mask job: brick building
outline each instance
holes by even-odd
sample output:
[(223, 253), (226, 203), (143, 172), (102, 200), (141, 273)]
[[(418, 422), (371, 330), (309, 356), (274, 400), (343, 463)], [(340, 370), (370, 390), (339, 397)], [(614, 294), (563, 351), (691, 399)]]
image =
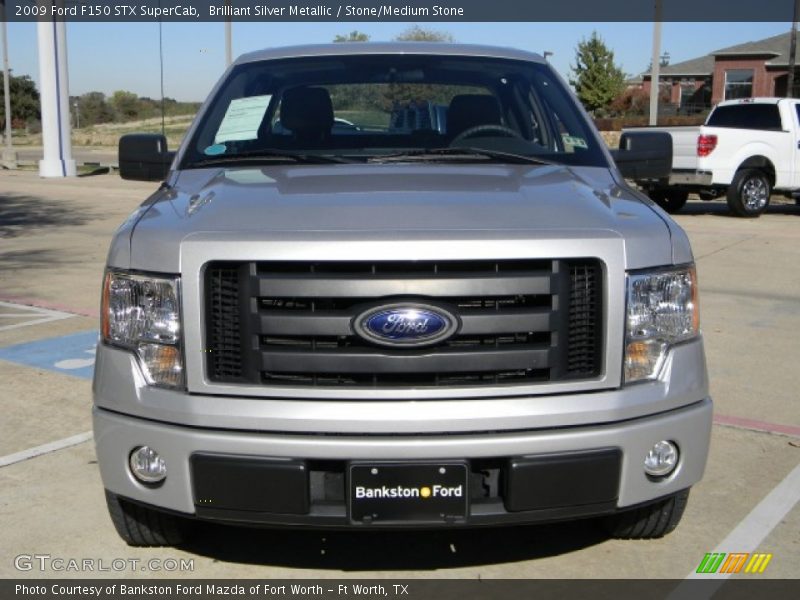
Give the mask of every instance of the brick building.
[[(790, 41), (789, 32), (761, 40), (744, 43), (714, 51), (705, 56), (661, 67), (660, 74), (661, 97), (663, 101), (690, 112), (730, 99), (767, 96), (786, 96)], [(642, 73), (641, 86), (649, 93), (651, 82), (649, 73)], [(795, 97), (800, 90), (800, 72), (795, 70)]]

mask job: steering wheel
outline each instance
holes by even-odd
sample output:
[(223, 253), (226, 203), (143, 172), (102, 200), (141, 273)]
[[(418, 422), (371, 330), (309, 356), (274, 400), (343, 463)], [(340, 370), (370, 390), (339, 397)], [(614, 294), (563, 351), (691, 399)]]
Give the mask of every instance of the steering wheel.
[(472, 127), (465, 130), (460, 133), (451, 141), (451, 145), (455, 144), (467, 138), (474, 137), (479, 134), (489, 132), (502, 134), (508, 137), (513, 137), (519, 139), (523, 139), (521, 135), (516, 131), (506, 126), (491, 124), (485, 124)]

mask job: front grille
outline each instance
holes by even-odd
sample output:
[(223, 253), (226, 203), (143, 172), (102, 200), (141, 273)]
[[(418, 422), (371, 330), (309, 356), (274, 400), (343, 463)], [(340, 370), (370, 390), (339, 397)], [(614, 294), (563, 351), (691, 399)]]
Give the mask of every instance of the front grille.
[(237, 268), (214, 268), (207, 271), (208, 295), (208, 350), (213, 349), (213, 375), (220, 380), (235, 380), (243, 377), (242, 360), (242, 332), (240, 324), (241, 312), (239, 308), (240, 288)]
[(597, 374), (600, 365), (601, 347), (601, 322), (599, 269), (593, 264), (570, 264), (570, 296), (568, 326), (568, 353), (567, 372), (576, 375), (582, 374), (589, 377)]
[[(361, 262), (210, 262), (205, 270), (207, 375), (211, 382), (258, 384), (268, 386), (366, 387), (515, 385), (592, 378), (600, 374), (602, 360), (602, 268), (597, 259), (550, 260)], [(352, 319), (373, 306), (406, 301), (441, 306), (459, 318), (461, 326), (455, 335), (431, 347), (411, 348), (378, 346), (353, 333)]]

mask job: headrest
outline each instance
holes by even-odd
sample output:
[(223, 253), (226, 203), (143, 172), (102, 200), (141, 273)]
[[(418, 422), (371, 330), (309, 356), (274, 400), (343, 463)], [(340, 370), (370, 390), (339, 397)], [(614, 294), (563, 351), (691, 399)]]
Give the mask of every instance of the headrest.
[(298, 87), (287, 90), (283, 95), (280, 110), (280, 119), (282, 126), (299, 135), (319, 135), (329, 133), (334, 122), (333, 110), (330, 95), (326, 89), (315, 87)]
[(495, 96), (482, 94), (464, 94), (453, 97), (450, 103), (447, 115), (447, 135), (455, 136), (468, 129), (480, 125), (502, 125), (500, 104)]

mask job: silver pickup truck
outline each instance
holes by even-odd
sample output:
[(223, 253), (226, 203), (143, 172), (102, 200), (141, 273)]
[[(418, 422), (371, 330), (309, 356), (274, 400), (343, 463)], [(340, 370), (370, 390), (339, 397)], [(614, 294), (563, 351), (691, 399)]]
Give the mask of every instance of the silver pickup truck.
[[(655, 538), (674, 530), (683, 513), (690, 487), (701, 479), (707, 458), (712, 412), (698, 313), (697, 283), (688, 236), (659, 208), (624, 182), (672, 160), (669, 137), (663, 133), (627, 140), (612, 157), (568, 87), (540, 56), (514, 50), (464, 45), (403, 43), (308, 46), (253, 52), (238, 59), (213, 90), (176, 154), (161, 135), (128, 135), (120, 140), (120, 170), (125, 178), (163, 183), (119, 228), (111, 244), (102, 293), (102, 322), (93, 389), (96, 449), (111, 518), (129, 545), (178, 544), (199, 520), (256, 525), (363, 529), (467, 527), (595, 517), (614, 537)], [(434, 127), (422, 118), (398, 127), (391, 115), (410, 104), (442, 107)]]

